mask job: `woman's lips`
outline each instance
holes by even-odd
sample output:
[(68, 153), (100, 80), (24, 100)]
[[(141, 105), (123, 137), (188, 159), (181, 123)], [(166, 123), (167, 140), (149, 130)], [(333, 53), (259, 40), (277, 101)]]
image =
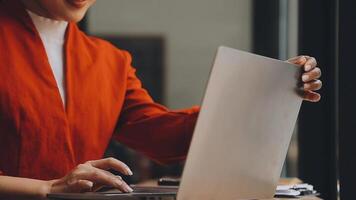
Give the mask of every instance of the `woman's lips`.
[(77, 8), (81, 8), (85, 6), (87, 4), (87, 0), (66, 0), (69, 4)]

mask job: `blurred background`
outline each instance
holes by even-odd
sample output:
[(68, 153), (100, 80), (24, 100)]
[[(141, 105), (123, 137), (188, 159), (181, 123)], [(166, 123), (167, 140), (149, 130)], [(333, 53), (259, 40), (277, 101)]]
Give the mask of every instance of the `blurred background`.
[[(351, 169), (355, 166), (354, 150), (349, 143), (356, 137), (346, 133), (354, 130), (351, 121), (340, 121), (341, 116), (348, 120), (355, 110), (351, 100), (341, 88), (351, 83), (341, 81), (340, 76), (349, 81), (354, 81), (350, 74), (345, 72), (347, 68), (338, 68), (343, 64), (351, 64), (349, 50), (352, 44), (338, 38), (345, 33), (344, 38), (351, 37), (355, 27), (340, 20), (355, 16), (351, 10), (355, 3), (338, 0), (271, 0), (267, 1), (257, 0), (133, 0), (106, 0), (97, 2), (91, 9), (86, 17), (80, 24), (81, 29), (87, 33), (108, 40), (119, 48), (127, 50), (133, 55), (133, 64), (145, 87), (156, 101), (172, 109), (176, 109), (200, 105), (214, 57), (218, 46), (223, 45), (283, 60), (299, 55), (310, 55), (316, 57), (322, 69), (324, 86), (322, 91), (323, 99), (318, 105), (304, 103), (289, 150), (282, 177), (298, 177), (315, 186), (325, 199), (338, 199), (341, 191), (342, 199), (349, 199), (353, 182)], [(173, 166), (160, 166), (116, 142), (112, 142), (106, 154), (120, 159), (132, 167), (135, 175), (126, 181), (133, 183), (164, 176), (179, 176), (183, 168), (182, 164)]]

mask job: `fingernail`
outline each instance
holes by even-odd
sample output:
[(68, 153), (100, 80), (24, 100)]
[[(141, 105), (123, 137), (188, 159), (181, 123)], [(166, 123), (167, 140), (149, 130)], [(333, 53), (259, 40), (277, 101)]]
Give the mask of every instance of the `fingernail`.
[(305, 65), (305, 71), (307, 71), (311, 70), (311, 65), (307, 64), (309, 65)]
[(299, 58), (298, 62), (301, 63), (305, 62), (306, 61), (305, 57), (300, 57), (302, 58)]
[(130, 186), (126, 185), (125, 190), (126, 188), (127, 192), (133, 192), (133, 190)]
[(127, 167), (126, 169), (127, 175), (128, 175), (132, 176), (133, 174), (133, 173), (130, 168)]
[(303, 81), (305, 82), (309, 80), (309, 75), (303, 75), (302, 78)]

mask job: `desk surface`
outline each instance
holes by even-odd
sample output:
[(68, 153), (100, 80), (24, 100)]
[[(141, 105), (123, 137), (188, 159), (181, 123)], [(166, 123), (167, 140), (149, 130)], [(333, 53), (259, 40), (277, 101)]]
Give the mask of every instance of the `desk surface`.
[(298, 199), (294, 198), (275, 198), (272, 200), (322, 200), (320, 198), (316, 197), (304, 197), (302, 198), (296, 198)]
[[(299, 179), (295, 178), (284, 178), (280, 179), (280, 185), (297, 184), (301, 183), (303, 182)], [(319, 198), (314, 196), (308, 196), (310, 197), (296, 198), (274, 198), (269, 200), (323, 200)], [(157, 186), (157, 180), (150, 180), (148, 181), (143, 182), (137, 185), (141, 186)], [(267, 200), (269, 199), (264, 199)]]
[[(136, 199), (134, 200), (151, 199), (157, 199), (157, 198), (150, 197), (146, 198), (138, 197), (131, 197), (127, 196), (118, 198), (116, 197), (114, 198), (109, 196), (105, 196), (99, 195), (94, 193), (80, 194), (80, 196), (76, 196), (76, 194), (70, 194), (66, 193), (64, 198), (64, 196), (63, 195), (59, 196), (51, 196), (50, 199), (57, 200), (64, 200), (62, 199), (70, 200), (68, 199), (75, 200), (79, 200), (77, 199), (86, 200), (96, 200), (100, 199), (104, 200), (112, 199), (131, 200)], [(268, 199), (271, 200), (300, 200), (321, 200), (320, 198), (312, 196), (308, 196), (310, 197), (296, 198), (280, 198)], [(157, 180), (151, 180), (138, 184), (138, 186), (142, 186), (147, 187), (157, 186)], [(300, 180), (296, 179), (285, 179), (280, 181), (280, 184), (293, 184), (300, 183)], [(159, 199), (167, 200), (171, 200), (176, 199), (170, 195), (168, 195), (166, 199), (166, 197), (162, 197), (158, 198)]]

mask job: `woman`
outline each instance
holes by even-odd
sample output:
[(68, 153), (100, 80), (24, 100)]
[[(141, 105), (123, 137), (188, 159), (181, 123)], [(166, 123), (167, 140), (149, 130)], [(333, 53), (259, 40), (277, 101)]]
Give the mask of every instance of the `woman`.
[[(111, 138), (115, 139), (161, 163), (174, 163), (185, 159), (192, 133), (199, 111), (198, 107), (177, 111), (171, 111), (164, 107), (153, 102), (149, 95), (142, 87), (131, 65), (131, 57), (127, 52), (117, 49), (105, 41), (86, 35), (79, 30), (75, 23), (81, 20), (95, 0), (1, 0), (0, 5), (0, 135), (0, 198), (14, 199), (45, 198), (49, 192), (78, 192), (89, 191), (101, 185), (109, 185), (126, 192), (132, 192), (131, 188), (119, 177), (109, 173), (107, 169), (114, 169), (125, 175), (132, 175), (131, 169), (123, 163), (113, 158), (101, 159), (108, 143)], [(304, 100), (315, 102), (320, 101), (320, 94), (313, 92), (321, 88), (320, 71), (314, 58), (307, 56), (299, 56), (288, 61), (301, 66), (305, 71), (301, 78), (304, 83)]]

